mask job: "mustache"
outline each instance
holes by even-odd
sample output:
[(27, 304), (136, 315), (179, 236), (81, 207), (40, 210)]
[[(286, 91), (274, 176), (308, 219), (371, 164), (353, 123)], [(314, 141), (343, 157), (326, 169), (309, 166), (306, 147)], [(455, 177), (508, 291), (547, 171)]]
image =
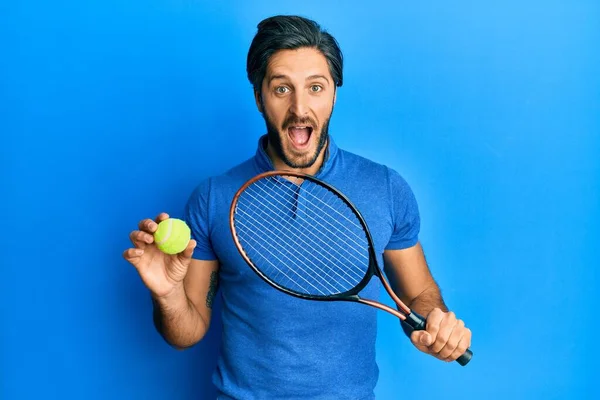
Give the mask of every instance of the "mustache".
[(309, 117), (302, 118), (298, 118), (294, 116), (290, 116), (284, 120), (283, 127), (284, 130), (289, 128), (291, 126), (296, 126), (300, 125), (304, 126), (308, 126), (315, 130), (318, 124)]

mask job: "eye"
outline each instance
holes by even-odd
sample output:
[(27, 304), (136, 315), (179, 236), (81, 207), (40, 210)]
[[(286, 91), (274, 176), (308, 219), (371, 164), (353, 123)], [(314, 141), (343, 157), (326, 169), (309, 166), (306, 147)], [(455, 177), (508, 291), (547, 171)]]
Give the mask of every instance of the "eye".
[(322, 89), (323, 88), (319, 85), (312, 85), (310, 88), (311, 92), (312, 92), (316, 93), (321, 91)]
[(283, 86), (279, 86), (275, 88), (275, 92), (278, 94), (285, 94), (285, 93), (290, 90), (287, 87)]

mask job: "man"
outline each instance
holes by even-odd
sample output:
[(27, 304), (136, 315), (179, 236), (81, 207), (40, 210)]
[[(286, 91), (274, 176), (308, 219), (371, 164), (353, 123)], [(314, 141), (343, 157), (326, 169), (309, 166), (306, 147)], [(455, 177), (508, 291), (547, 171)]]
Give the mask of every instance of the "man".
[[(372, 399), (378, 375), (375, 353), (377, 311), (371, 307), (339, 302), (310, 302), (286, 295), (270, 287), (252, 272), (236, 250), (228, 227), (228, 212), (234, 193), (245, 181), (263, 171), (274, 169), (291, 169), (314, 175), (338, 188), (354, 202), (369, 224), (380, 260), (395, 291), (408, 306), (428, 318), (427, 330), (410, 333), (410, 339), (417, 349), (445, 361), (454, 361), (470, 346), (471, 334), (462, 321), (448, 310), (430, 273), (418, 240), (419, 214), (415, 199), (408, 185), (398, 173), (389, 168), (338, 148), (327, 130), (337, 96), (337, 87), (343, 86), (342, 54), (335, 39), (312, 21), (300, 17), (278, 16), (261, 21), (248, 53), (247, 66), (248, 78), (253, 85), (256, 103), (266, 122), (267, 133), (259, 139), (255, 156), (221, 175), (202, 181), (191, 195), (185, 209), (185, 218), (192, 230), (193, 240), (181, 254), (170, 256), (157, 250), (152, 237), (158, 222), (169, 216), (163, 213), (153, 220), (144, 219), (130, 236), (135, 247), (125, 251), (124, 257), (136, 267), (141, 278), (152, 294), (156, 327), (167, 342), (178, 348), (187, 348), (201, 340), (209, 328), (213, 299), (219, 286), (223, 299), (223, 332), (221, 350), (213, 380), (222, 399)], [(380, 287), (375, 281), (365, 288), (365, 297), (377, 298)]]

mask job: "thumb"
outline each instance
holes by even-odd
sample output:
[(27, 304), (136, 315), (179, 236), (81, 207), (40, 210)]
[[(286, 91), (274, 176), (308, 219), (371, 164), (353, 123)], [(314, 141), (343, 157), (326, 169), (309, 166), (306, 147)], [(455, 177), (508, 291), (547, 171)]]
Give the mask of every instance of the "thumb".
[(418, 346), (429, 346), (431, 343), (432, 338), (430, 334), (426, 331), (414, 331), (412, 335), (413, 343)]
[(193, 254), (195, 248), (197, 244), (197, 242), (193, 239), (191, 239), (188, 244), (188, 245), (185, 250), (181, 253), (180, 253), (183, 259), (187, 260), (191, 258)]

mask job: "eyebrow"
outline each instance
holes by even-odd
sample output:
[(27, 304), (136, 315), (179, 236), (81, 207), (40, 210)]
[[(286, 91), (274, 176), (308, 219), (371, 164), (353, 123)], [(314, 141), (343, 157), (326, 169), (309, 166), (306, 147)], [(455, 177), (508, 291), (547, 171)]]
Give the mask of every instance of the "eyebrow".
[[(321, 79), (323, 79), (329, 83), (329, 81), (327, 77), (323, 75), (317, 75), (319, 74), (315, 75), (312, 75), (306, 78), (306, 80)], [(269, 83), (274, 80), (277, 79), (290, 79), (287, 75), (281, 74), (270, 76)]]

